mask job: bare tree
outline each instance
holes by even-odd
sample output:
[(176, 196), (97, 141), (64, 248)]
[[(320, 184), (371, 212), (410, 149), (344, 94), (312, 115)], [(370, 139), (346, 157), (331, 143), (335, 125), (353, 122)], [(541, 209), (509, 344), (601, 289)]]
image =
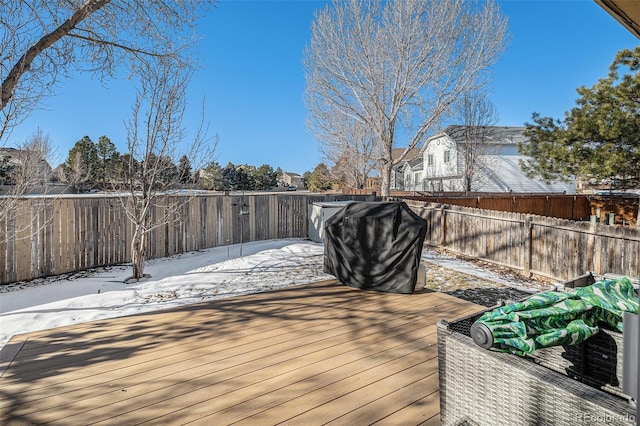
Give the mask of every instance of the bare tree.
[[(48, 135), (39, 129), (23, 143), (14, 148), (4, 148), (0, 154), (0, 174), (4, 180), (0, 186), (0, 241), (8, 237), (14, 239), (21, 235), (28, 237), (31, 233), (25, 234), (26, 229), (22, 229), (17, 225), (30, 226), (30, 220), (16, 220), (21, 213), (30, 214), (30, 210), (19, 209), (20, 204), (23, 200), (24, 195), (36, 190), (40, 193), (46, 194), (51, 169), (48, 161), (53, 151)], [(42, 203), (49, 203), (52, 201), (48, 200)]]
[(193, 41), (192, 33), (201, 7), (210, 4), (211, 0), (176, 1), (146, 0), (7, 0), (0, 3), (0, 141), (4, 140), (11, 128), (21, 122), (39, 105), (42, 98), (53, 94), (60, 79), (78, 72), (90, 72), (103, 80), (116, 74), (118, 70), (128, 70), (135, 73), (140, 63), (161, 58), (181, 63), (190, 60), (188, 47)]
[[(190, 49), (194, 44), (195, 26), (200, 13), (215, 1), (208, 0), (173, 1), (169, 0), (8, 0), (0, 2), (0, 146), (5, 145), (12, 129), (19, 124), (33, 111), (41, 106), (42, 99), (54, 94), (57, 86), (65, 78), (85, 71), (104, 82), (122, 72), (133, 78), (147, 78), (155, 63), (171, 64), (174, 69), (189, 69), (194, 65)], [(25, 193), (14, 192), (12, 199), (16, 199)]]
[(493, 104), (487, 99), (485, 94), (481, 92), (474, 92), (465, 94), (455, 105), (456, 116), (461, 124), (456, 130), (455, 139), (459, 141), (458, 145), (458, 151), (462, 161), (463, 183), (463, 191), (479, 191), (487, 181), (487, 171), (495, 165), (491, 155), (496, 153), (496, 146), (491, 144), (495, 131), (494, 125), (498, 122), (498, 115)]
[(308, 126), (316, 132), (320, 139), (320, 149), (327, 162), (334, 164), (331, 174), (342, 176), (346, 185), (356, 188), (362, 188), (380, 158), (379, 145), (375, 140), (375, 136), (369, 127), (348, 116), (332, 111), (323, 111), (323, 115), (319, 114), (312, 118), (313, 122), (309, 122)]
[[(311, 41), (305, 52), (303, 61), (306, 77), (306, 103), (312, 117), (323, 117), (329, 111), (335, 111), (369, 127), (380, 147), (381, 155), (382, 195), (388, 197), (392, 167), (404, 159), (409, 150), (421, 145), (430, 129), (449, 108), (451, 104), (463, 94), (483, 86), (489, 82), (489, 69), (506, 47), (507, 22), (493, 1), (479, 3), (460, 0), (381, 1), (335, 0), (317, 15), (313, 24)], [(399, 134), (408, 140), (407, 148), (401, 158), (393, 159), (392, 149)], [(321, 139), (323, 134), (321, 129), (318, 133)]]
[[(208, 138), (208, 125), (205, 121), (205, 113), (203, 105), (201, 124), (194, 133), (192, 143), (186, 142), (187, 133), (182, 123), (186, 107), (185, 93), (190, 79), (190, 72), (188, 68), (176, 69), (171, 62), (161, 61), (156, 64), (143, 69), (143, 76), (132, 110), (132, 114), (126, 125), (128, 151), (123, 157), (122, 180), (114, 181), (114, 185), (125, 192), (120, 196), (121, 203), (133, 228), (133, 233), (131, 242), (132, 274), (131, 281), (141, 279), (144, 275), (144, 267), (146, 256), (146, 237), (153, 229), (175, 219), (177, 213), (183, 205), (189, 201), (189, 196), (168, 196), (165, 192), (180, 182), (175, 162), (185, 154), (192, 165), (210, 161), (213, 157), (218, 137)], [(183, 150), (179, 150), (183, 146), (187, 147)]]

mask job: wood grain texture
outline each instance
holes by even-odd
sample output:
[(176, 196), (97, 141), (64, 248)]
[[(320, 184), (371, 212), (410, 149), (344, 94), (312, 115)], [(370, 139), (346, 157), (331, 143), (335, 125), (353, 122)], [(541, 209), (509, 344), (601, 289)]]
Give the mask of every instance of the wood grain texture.
[(439, 414), (436, 322), (443, 318), (451, 320), (484, 308), (437, 292), (425, 292), (406, 295), (359, 291), (332, 280), (268, 292), (225, 299), (147, 314), (117, 318), (31, 333), (14, 337), (7, 346), (14, 352), (2, 358), (5, 370), (0, 380), (0, 423), (8, 425), (41, 423), (66, 424), (325, 424), (437, 424)]

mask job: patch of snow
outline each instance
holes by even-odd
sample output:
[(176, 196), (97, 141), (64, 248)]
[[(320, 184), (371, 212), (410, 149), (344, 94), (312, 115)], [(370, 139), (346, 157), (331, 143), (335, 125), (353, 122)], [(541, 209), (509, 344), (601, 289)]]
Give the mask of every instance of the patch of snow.
[(302, 240), (271, 240), (243, 244), (241, 258), (239, 245), (220, 247), (202, 251), (186, 253), (167, 258), (150, 260), (144, 270), (153, 277), (140, 283), (129, 285), (122, 283), (130, 274), (130, 268), (123, 266), (99, 269), (62, 279), (55, 277), (33, 283), (3, 286), (0, 295), (0, 349), (15, 334), (30, 332), (83, 322), (135, 314), (200, 302), (213, 299), (257, 292), (334, 278), (322, 272), (323, 245)]
[[(0, 349), (14, 335), (78, 323), (135, 314), (207, 301), (214, 299), (272, 290), (293, 285), (303, 284), (335, 278), (323, 272), (323, 245), (312, 241), (291, 239), (259, 241), (181, 254), (167, 258), (149, 260), (144, 269), (152, 277), (138, 283), (128, 285), (123, 282), (131, 273), (129, 265), (120, 265), (0, 287)], [(510, 282), (498, 274), (457, 258), (425, 250), (421, 259), (507, 286)]]

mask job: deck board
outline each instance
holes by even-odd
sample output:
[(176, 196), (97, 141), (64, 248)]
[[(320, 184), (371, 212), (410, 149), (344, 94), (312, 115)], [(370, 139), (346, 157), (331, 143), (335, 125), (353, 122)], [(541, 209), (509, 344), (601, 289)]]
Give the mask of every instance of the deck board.
[(484, 308), (437, 292), (425, 292), (408, 295), (358, 291), (331, 280), (256, 294), (221, 299), (193, 305), (138, 315), (103, 320), (15, 336), (1, 358), (6, 368), (0, 379), (0, 424), (46, 423), (63, 424), (236, 424), (438, 424), (439, 417), (436, 322), (443, 318), (450, 320)]

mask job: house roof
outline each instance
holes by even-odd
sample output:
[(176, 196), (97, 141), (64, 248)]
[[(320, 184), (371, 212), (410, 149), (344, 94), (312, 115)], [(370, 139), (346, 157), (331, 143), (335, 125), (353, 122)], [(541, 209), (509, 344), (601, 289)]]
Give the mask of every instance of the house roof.
[(486, 162), (487, 166), (484, 171), (488, 178), (480, 190), (484, 192), (507, 192), (511, 191), (517, 193), (556, 192), (565, 192), (569, 194), (575, 194), (575, 186), (573, 183), (559, 182), (554, 182), (546, 183), (542, 180), (529, 178), (523, 171), (520, 166), (519, 162), (527, 157), (519, 155), (494, 155), (490, 161)]
[(416, 171), (423, 170), (424, 166), (424, 163), (422, 155), (419, 155), (409, 160), (406, 159), (395, 165), (393, 167), (396, 171), (400, 171), (406, 167), (409, 167), (411, 170)]
[(413, 171), (423, 170), (424, 166), (423, 156), (419, 156), (412, 159), (407, 162)]
[[(403, 160), (407, 161), (411, 160), (419, 156), (421, 156), (421, 150), (418, 148), (412, 148), (407, 154)], [(405, 147), (403, 148), (392, 148), (392, 160), (396, 161), (396, 159), (400, 158), (407, 148)]]
[[(527, 140), (523, 133), (526, 127), (506, 126), (482, 126), (485, 130), (484, 135), (486, 138), (486, 142), (492, 144), (515, 144), (528, 141)], [(461, 125), (449, 125), (440, 132), (428, 139), (435, 139), (445, 135), (447, 135), (457, 143), (465, 143), (464, 131), (467, 126)]]

